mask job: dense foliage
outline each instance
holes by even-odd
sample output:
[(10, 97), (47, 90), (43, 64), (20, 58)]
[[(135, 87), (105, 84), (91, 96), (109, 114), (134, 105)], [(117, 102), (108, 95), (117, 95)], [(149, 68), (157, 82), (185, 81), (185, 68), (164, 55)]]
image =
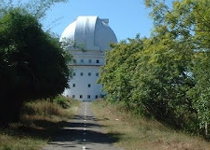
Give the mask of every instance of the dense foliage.
[(131, 39), (112, 45), (113, 50), (106, 54), (106, 64), (101, 70), (101, 76), (99, 82), (103, 84), (104, 89), (107, 94), (107, 99), (120, 103), (128, 109), (133, 111), (137, 114), (156, 118), (161, 121), (180, 129), (184, 129), (189, 132), (194, 133), (203, 133), (203, 129), (210, 121), (210, 61), (209, 57), (210, 53), (210, 0), (177, 0), (172, 2), (172, 4), (166, 5), (164, 0), (145, 0), (145, 5), (151, 9), (151, 16), (154, 21), (154, 28), (150, 38), (141, 38)]
[(71, 72), (67, 65), (71, 58), (69, 54), (61, 48), (60, 44), (57, 39), (42, 30), (42, 27), (37, 18), (32, 15), (23, 9), (15, 8), (16, 9), (11, 9), (5, 12), (4, 13), (0, 20), (0, 90), (0, 121), (4, 123), (11, 121), (17, 121), (20, 109), (20, 108), (24, 101), (31, 100), (39, 98), (43, 98), (52, 97), (63, 92), (65, 87), (69, 87), (67, 83), (71, 74)]

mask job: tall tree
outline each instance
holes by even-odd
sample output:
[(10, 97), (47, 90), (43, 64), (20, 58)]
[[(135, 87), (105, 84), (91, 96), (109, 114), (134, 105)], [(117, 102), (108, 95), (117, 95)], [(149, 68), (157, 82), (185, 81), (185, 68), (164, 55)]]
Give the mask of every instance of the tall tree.
[(112, 47), (112, 51), (107, 52), (106, 57), (106, 65), (102, 67), (101, 72), (101, 76), (99, 80), (103, 85), (105, 92), (108, 93), (107, 98), (113, 101), (120, 101), (129, 108), (132, 107), (131, 101), (130, 100), (132, 87), (131, 83), (132, 79), (132, 76), (135, 70), (135, 66), (137, 65), (137, 61), (139, 57), (140, 56), (136, 54), (142, 50), (142, 44), (145, 39), (140, 40), (138, 35), (135, 39), (128, 39), (128, 42), (124, 41), (118, 44), (113, 44)]
[(64, 88), (68, 87), (67, 83), (71, 74), (67, 64), (71, 59), (71, 55), (62, 49), (58, 40), (42, 30), (42, 26), (35, 17), (23, 9), (17, 9), (11, 9), (6, 13), (4, 15), (0, 21), (1, 26), (0, 27), (0, 75), (0, 121), (2, 122), (17, 121), (19, 116), (20, 108), (24, 101), (31, 100), (38, 98), (52, 97), (63, 92)]

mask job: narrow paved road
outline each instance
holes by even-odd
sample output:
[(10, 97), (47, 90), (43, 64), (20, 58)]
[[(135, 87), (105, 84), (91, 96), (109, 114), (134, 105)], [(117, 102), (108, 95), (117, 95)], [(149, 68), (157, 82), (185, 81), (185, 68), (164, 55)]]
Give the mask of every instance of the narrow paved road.
[(97, 119), (93, 116), (90, 106), (90, 102), (83, 102), (79, 110), (78, 115), (75, 116), (74, 119), (70, 120), (67, 126), (62, 129), (59, 133), (57, 137), (45, 147), (41, 150), (94, 150), (123, 150), (113, 146), (113, 144), (117, 139), (110, 138), (111, 135), (108, 135), (103, 132), (102, 126), (97, 123)]

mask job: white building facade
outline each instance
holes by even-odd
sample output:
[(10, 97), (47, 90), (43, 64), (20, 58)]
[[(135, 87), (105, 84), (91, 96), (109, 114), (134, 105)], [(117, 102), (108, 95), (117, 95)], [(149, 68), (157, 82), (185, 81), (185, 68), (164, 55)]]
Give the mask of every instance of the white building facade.
[(76, 62), (68, 65), (73, 68), (73, 77), (69, 83), (70, 89), (65, 89), (64, 94), (66, 96), (71, 97), (75, 99), (86, 101), (91, 101), (100, 97), (103, 95), (102, 88), (101, 84), (98, 84), (97, 81), (99, 77), (99, 69), (105, 62), (104, 58), (106, 50), (110, 50), (110, 43), (116, 43), (117, 39), (115, 34), (108, 24), (109, 23), (108, 19), (101, 19), (96, 16), (80, 16), (65, 29), (61, 36), (61, 42), (65, 43), (65, 48), (70, 51), (73, 56)]

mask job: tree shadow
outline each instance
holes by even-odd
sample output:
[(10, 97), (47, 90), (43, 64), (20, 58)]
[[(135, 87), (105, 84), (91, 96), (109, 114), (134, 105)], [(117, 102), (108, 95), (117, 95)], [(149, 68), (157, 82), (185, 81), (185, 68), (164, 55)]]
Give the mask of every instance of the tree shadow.
[(79, 115), (75, 115), (74, 120), (86, 120), (93, 121), (97, 121), (97, 117), (96, 119), (95, 117), (86, 115), (87, 116)]
[(104, 121), (109, 120), (109, 119), (105, 117), (101, 119), (96, 118), (92, 116), (87, 116), (77, 115), (73, 118), (76, 120), (84, 120), (97, 121)]
[[(66, 123), (67, 126), (66, 127), (76, 128), (77, 126), (77, 128), (82, 127), (84, 127), (84, 125), (84, 123), (79, 122), (75, 122), (69, 123), (70, 122)], [(105, 126), (97, 124), (91, 123), (87, 123), (85, 124), (86, 126), (85, 127), (87, 128), (101, 127), (105, 127)]]
[(0, 133), (4, 133), (5, 134), (13, 137), (24, 138), (29, 137), (34, 138), (41, 139), (45, 140), (52, 139), (52, 137), (62, 128), (64, 127), (69, 123), (65, 121), (57, 122), (53, 122), (45, 120), (33, 120), (32, 124), (34, 125), (29, 125), (29, 123), (19, 123), (13, 124), (5, 128), (3, 127), (0, 128)]
[[(69, 142), (73, 142), (77, 144), (82, 144), (84, 141), (84, 135), (83, 137), (84, 130), (80, 129), (62, 129), (62, 131), (60, 131), (59, 135), (58, 135), (49, 143), (52, 144), (56, 144), (54, 145), (61, 143)], [(112, 144), (119, 140), (119, 138), (117, 138), (121, 135), (117, 133), (107, 134), (101, 132), (90, 130), (86, 130), (85, 132), (86, 134), (85, 139), (86, 139), (85, 143), (93, 143), (108, 144)]]
[[(44, 120), (33, 120), (33, 125), (34, 123), (35, 127), (22, 124), (22, 125), (11, 127), (4, 129), (0, 129), (0, 131), (6, 133), (6, 134), (11, 136), (20, 138), (23, 137), (29, 137), (46, 140), (50, 140), (49, 144), (55, 146), (72, 148), (75, 147), (75, 144), (83, 144), (84, 142), (84, 132), (85, 134), (85, 139), (86, 139), (85, 143), (93, 143), (108, 144), (112, 144), (118, 141), (120, 136), (120, 134), (116, 133), (110, 133), (106, 134), (97, 129), (96, 131), (93, 129), (103, 127), (105, 126), (100, 125), (96, 122), (94, 121), (98, 121), (95, 117), (91, 116), (83, 116), (77, 115), (70, 121), (72, 122), (63, 121), (59, 122), (55, 122)], [(83, 121), (86, 120), (85, 126), (86, 130), (84, 130), (84, 125)]]
[[(72, 121), (73, 122), (66, 122), (65, 127), (64, 127), (58, 131), (56, 135), (53, 139), (49, 144), (57, 145), (61, 145), (65, 147), (67, 146), (66, 143), (71, 142), (75, 143), (76, 144), (80, 144), (84, 143), (84, 137), (86, 138), (85, 143), (93, 143), (108, 144), (112, 144), (118, 141), (121, 134), (117, 133), (104, 133), (99, 131), (101, 130), (96, 130), (94, 129), (99, 129), (102, 127), (106, 127), (101, 125), (94, 121), (98, 121), (97, 120), (95, 117), (91, 116), (76, 115)], [(84, 124), (83, 120), (87, 120), (86, 124), (85, 122)], [(89, 122), (87, 121), (91, 121), (91, 123)], [(86, 130), (83, 129), (86, 128)], [(85, 137), (84, 135), (85, 133)]]

